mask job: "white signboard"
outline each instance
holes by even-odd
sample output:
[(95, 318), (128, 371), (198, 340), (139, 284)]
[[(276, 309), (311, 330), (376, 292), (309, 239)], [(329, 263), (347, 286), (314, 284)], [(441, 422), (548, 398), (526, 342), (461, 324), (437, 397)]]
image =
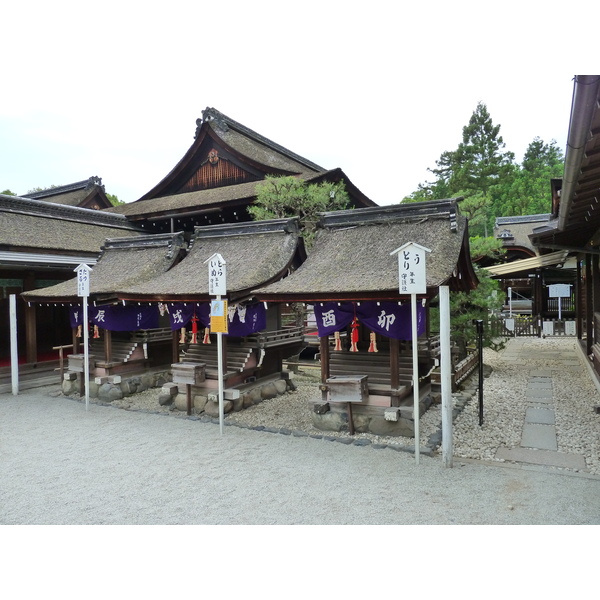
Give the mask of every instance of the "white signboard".
[(549, 292), (549, 297), (570, 298), (571, 294), (570, 290), (571, 286), (568, 284), (556, 284), (548, 286)]
[(89, 297), (89, 290), (90, 274), (91, 268), (85, 264), (81, 264), (74, 269), (77, 273), (77, 281), (78, 289), (77, 293), (79, 297)]
[(399, 292), (401, 295), (412, 294), (425, 294), (427, 290), (426, 281), (426, 252), (430, 252), (430, 250), (416, 243), (410, 242), (393, 251), (391, 255), (398, 253), (399, 277)]
[(572, 336), (576, 335), (576, 325), (575, 321), (565, 321), (565, 334), (568, 335), (572, 335)]
[(209, 264), (208, 272), (209, 282), (209, 294), (215, 296), (226, 295), (226, 262), (220, 254), (216, 253), (207, 261)]
[(550, 335), (550, 336), (554, 335), (554, 322), (550, 321), (543, 321), (543, 334), (546, 335)]

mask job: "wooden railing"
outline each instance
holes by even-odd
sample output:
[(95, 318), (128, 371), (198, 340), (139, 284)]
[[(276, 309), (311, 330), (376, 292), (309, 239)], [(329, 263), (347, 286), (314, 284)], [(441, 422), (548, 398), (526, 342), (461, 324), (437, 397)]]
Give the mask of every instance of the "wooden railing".
[(294, 326), (292, 327), (288, 327), (278, 330), (262, 332), (243, 338), (249, 343), (253, 343), (260, 348), (267, 348), (302, 341), (304, 336), (304, 327)]

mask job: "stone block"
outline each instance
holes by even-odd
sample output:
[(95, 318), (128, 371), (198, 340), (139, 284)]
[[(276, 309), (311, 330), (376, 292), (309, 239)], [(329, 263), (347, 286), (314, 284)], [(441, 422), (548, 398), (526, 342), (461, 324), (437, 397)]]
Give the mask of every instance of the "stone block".
[(99, 386), (98, 393), (98, 398), (102, 401), (107, 402), (111, 402), (115, 400), (123, 399), (123, 394), (120, 388), (109, 383), (105, 383)]
[(175, 397), (170, 394), (166, 394), (161, 392), (158, 397), (158, 399), (159, 405), (163, 406), (172, 404), (174, 402), (174, 398)]
[(325, 414), (330, 411), (330, 407), (329, 403), (325, 402), (316, 402), (313, 406), (313, 412), (316, 414), (321, 415)]
[(261, 388), (261, 397), (264, 399), (269, 399), (274, 398), (278, 396), (278, 392), (276, 387), (273, 383), (269, 383)]
[(108, 377), (108, 382), (113, 384), (116, 385), (120, 384), (122, 381), (122, 376), (120, 375), (112, 375)]
[(161, 389), (161, 394), (167, 394), (173, 396), (177, 395), (179, 391), (178, 385), (174, 383), (170, 382), (164, 384)]
[(107, 383), (109, 380), (107, 376), (99, 376), (94, 378), (94, 382), (98, 385), (101, 385)]
[(284, 380), (278, 380), (274, 382), (274, 385), (278, 393), (278, 394), (282, 394), (286, 392), (287, 390), (287, 382)]
[(66, 381), (73, 381), (77, 380), (78, 374), (74, 372), (67, 372), (63, 373), (63, 380)]
[(311, 413), (313, 424), (317, 429), (324, 431), (335, 431), (339, 432), (347, 428), (347, 421), (346, 416), (342, 413), (334, 413), (330, 411), (324, 414), (320, 414), (313, 412)]
[[(219, 418), (219, 402), (210, 402), (210, 401), (206, 403), (205, 409), (205, 413), (209, 416)], [(223, 411), (225, 415), (232, 411), (233, 407), (233, 402), (230, 400), (224, 400), (223, 405)]]
[(193, 398), (193, 406), (196, 412), (201, 412), (205, 411), (205, 408), (208, 401), (208, 397), (205, 395), (194, 395)]

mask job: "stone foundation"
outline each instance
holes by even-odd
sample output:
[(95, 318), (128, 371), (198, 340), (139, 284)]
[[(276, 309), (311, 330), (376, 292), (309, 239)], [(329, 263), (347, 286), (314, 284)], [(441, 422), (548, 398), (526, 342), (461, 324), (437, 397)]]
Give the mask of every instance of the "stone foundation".
[[(352, 421), (355, 432), (384, 436), (414, 437), (414, 422), (412, 406), (394, 407), (385, 408), (366, 405), (352, 404)], [(339, 432), (349, 431), (349, 415), (347, 403), (316, 402), (313, 407), (312, 417), (313, 425), (319, 430)], [(421, 399), (419, 407), (421, 417), (434, 403), (441, 401), (437, 395), (429, 394)]]
[[(290, 380), (279, 379), (277, 380), (270, 380), (262, 383), (259, 381), (236, 388), (224, 389), (224, 413), (237, 412), (255, 405), (263, 401), (285, 393), (293, 385)], [(209, 391), (205, 388), (192, 386), (191, 390), (193, 413), (198, 414), (204, 413), (208, 416), (219, 417), (218, 393), (213, 390)], [(160, 404), (172, 404), (175, 410), (187, 412), (187, 393), (184, 385), (173, 394), (172, 384), (167, 387), (163, 386), (159, 398)]]
[[(153, 388), (161, 387), (172, 380), (170, 371), (160, 371), (162, 372), (149, 373), (128, 377), (124, 377), (120, 375), (104, 376), (96, 377), (89, 382), (89, 396), (104, 402), (111, 402)], [(63, 375), (62, 390), (63, 394), (67, 396), (80, 393), (80, 385), (78, 373), (68, 372)]]

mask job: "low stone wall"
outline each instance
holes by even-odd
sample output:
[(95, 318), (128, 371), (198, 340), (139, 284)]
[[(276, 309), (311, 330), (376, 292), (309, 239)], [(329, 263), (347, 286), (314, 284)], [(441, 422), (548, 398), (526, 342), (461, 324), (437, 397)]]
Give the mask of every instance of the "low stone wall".
[[(386, 436), (414, 437), (414, 423), (412, 406), (382, 408), (378, 409), (374, 407), (364, 407), (355, 403), (352, 407), (352, 422), (355, 432)], [(349, 431), (349, 413), (347, 403), (316, 402), (313, 407), (312, 417), (313, 425), (318, 429), (325, 431), (334, 431), (338, 432)], [(421, 417), (434, 402), (440, 403), (440, 397), (436, 394), (428, 394), (422, 398), (419, 404), (419, 409)]]
[[(134, 376), (126, 377), (119, 375), (97, 377), (89, 381), (89, 397), (98, 399), (103, 402), (111, 402), (149, 389), (161, 387), (172, 380), (170, 371), (158, 371), (160, 372), (146, 373)], [(62, 384), (62, 393), (67, 396), (74, 394), (78, 394), (80, 390), (79, 373), (67, 372), (64, 376)]]
[[(278, 379), (261, 383), (260, 381), (253, 384), (248, 384), (241, 389), (225, 390), (223, 407), (224, 413), (237, 412), (260, 403), (264, 400), (272, 398), (284, 393), (295, 386), (291, 380)], [(213, 391), (208, 394), (206, 388), (191, 386), (192, 410), (194, 414), (205, 414), (211, 417), (219, 417), (219, 411), (218, 394)], [(163, 386), (159, 398), (159, 404), (164, 405), (173, 405), (174, 409), (181, 411), (187, 411), (187, 393), (183, 385), (180, 390), (176, 384), (171, 383)]]

